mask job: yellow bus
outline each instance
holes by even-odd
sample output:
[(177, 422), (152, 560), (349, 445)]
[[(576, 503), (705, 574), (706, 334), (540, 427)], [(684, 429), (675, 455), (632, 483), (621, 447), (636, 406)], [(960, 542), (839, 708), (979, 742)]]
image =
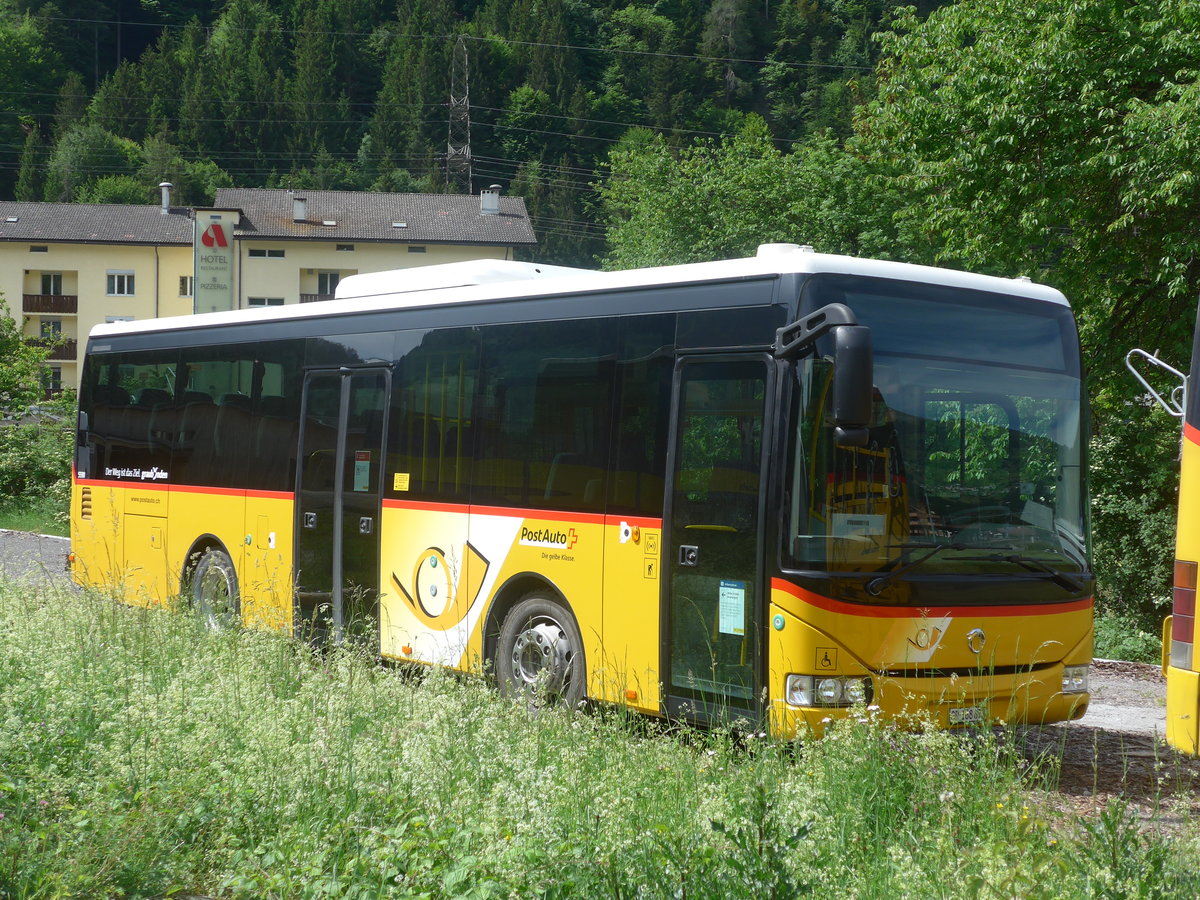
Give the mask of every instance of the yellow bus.
[[(1143, 350), (1131, 350), (1126, 357), (1127, 365), (1153, 398), (1169, 413), (1182, 421), (1181, 461), (1175, 555), (1173, 570), (1172, 612), (1163, 622), (1162, 666), (1166, 681), (1166, 740), (1172, 747), (1193, 755), (1200, 753), (1200, 662), (1195, 653), (1197, 570), (1200, 563), (1200, 402), (1188, 385), (1194, 385), (1200, 361), (1196, 356), (1200, 346), (1200, 318), (1198, 314), (1193, 348), (1190, 377)], [(1158, 367), (1176, 384), (1171, 392), (1159, 391), (1152, 382), (1161, 382), (1163, 374), (1148, 378), (1139, 371), (1138, 365)]]
[(1022, 281), (817, 253), (797, 245), (765, 245), (754, 258), (606, 273), (493, 260), (344, 278), (331, 302), (97, 326), (89, 337), (81, 393), (72, 511), (74, 574), (80, 583), (115, 588), (129, 603), (162, 604), (182, 596), (212, 622), (287, 630), (309, 640), (361, 641), (384, 658), (489, 672), (503, 691), (574, 705), (589, 699), (703, 723), (745, 719), (786, 736), (814, 730), (860, 704), (948, 725), (1076, 719), (1087, 709), (1093, 597), (1084, 480), (1085, 423), (1078, 340), (1070, 306), (1056, 290)]

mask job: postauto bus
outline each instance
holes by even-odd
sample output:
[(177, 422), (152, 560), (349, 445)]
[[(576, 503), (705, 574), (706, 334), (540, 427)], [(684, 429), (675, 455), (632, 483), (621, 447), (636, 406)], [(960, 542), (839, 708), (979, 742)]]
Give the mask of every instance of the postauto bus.
[(286, 629), (310, 640), (359, 640), (385, 658), (490, 672), (502, 690), (572, 704), (588, 699), (700, 722), (745, 718), (784, 736), (815, 729), (859, 703), (948, 724), (1076, 719), (1087, 709), (1094, 581), (1088, 561), (1081, 361), (1073, 315), (1061, 293), (1026, 281), (816, 253), (798, 245), (765, 245), (754, 258), (606, 273), (486, 260), (345, 278), (330, 302), (96, 326), (89, 339), (81, 392), (72, 510), (75, 578), (117, 590), (130, 603), (161, 604), (181, 595), (212, 623)]

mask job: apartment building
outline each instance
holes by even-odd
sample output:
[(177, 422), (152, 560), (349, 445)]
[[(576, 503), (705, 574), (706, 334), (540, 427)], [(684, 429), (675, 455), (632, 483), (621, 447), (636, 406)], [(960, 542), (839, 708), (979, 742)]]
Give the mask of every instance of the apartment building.
[[(516, 249), (537, 243), (522, 198), (503, 197), (495, 187), (480, 196), (254, 189), (219, 189), (212, 204), (229, 222), (227, 251), (232, 258), (232, 294), (225, 309), (321, 301), (332, 297), (339, 279), (352, 274), (482, 258), (510, 259)], [(206, 252), (194, 225), (198, 215), (212, 211), (172, 206), (166, 184), (158, 206), (0, 202), (0, 294), (30, 341), (46, 340), (53, 346), (46, 379), (51, 389), (78, 386), (87, 333), (100, 322), (203, 313), (196, 299), (197, 251)]]

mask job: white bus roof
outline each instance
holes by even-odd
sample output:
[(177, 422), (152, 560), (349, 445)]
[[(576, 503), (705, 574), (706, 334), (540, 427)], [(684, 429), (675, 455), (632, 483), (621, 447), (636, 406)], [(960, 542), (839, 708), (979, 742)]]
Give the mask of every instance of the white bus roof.
[(102, 324), (93, 327), (91, 337), (331, 316), (338, 314), (588, 293), (596, 291), (723, 281), (788, 274), (849, 274), (993, 292), (1067, 306), (1067, 299), (1056, 289), (1021, 278), (1010, 279), (926, 266), (817, 253), (808, 247), (791, 244), (763, 244), (755, 257), (671, 266), (613, 271), (603, 271), (488, 259), (346, 276), (338, 285), (335, 299), (311, 304), (281, 306)]

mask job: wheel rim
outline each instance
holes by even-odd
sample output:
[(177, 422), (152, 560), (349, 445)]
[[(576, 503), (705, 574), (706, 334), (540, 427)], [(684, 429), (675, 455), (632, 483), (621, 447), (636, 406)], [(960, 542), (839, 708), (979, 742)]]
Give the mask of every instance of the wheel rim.
[(546, 618), (539, 618), (529, 622), (523, 630), (516, 635), (511, 655), (512, 671), (518, 687), (528, 690), (535, 690), (555, 696), (561, 694), (569, 682), (569, 673), (572, 651), (566, 632), (556, 621)]
[(218, 566), (211, 566), (203, 574), (199, 582), (196, 600), (202, 616), (208, 627), (215, 630), (219, 630), (228, 624), (232, 607), (232, 587), (228, 574)]

